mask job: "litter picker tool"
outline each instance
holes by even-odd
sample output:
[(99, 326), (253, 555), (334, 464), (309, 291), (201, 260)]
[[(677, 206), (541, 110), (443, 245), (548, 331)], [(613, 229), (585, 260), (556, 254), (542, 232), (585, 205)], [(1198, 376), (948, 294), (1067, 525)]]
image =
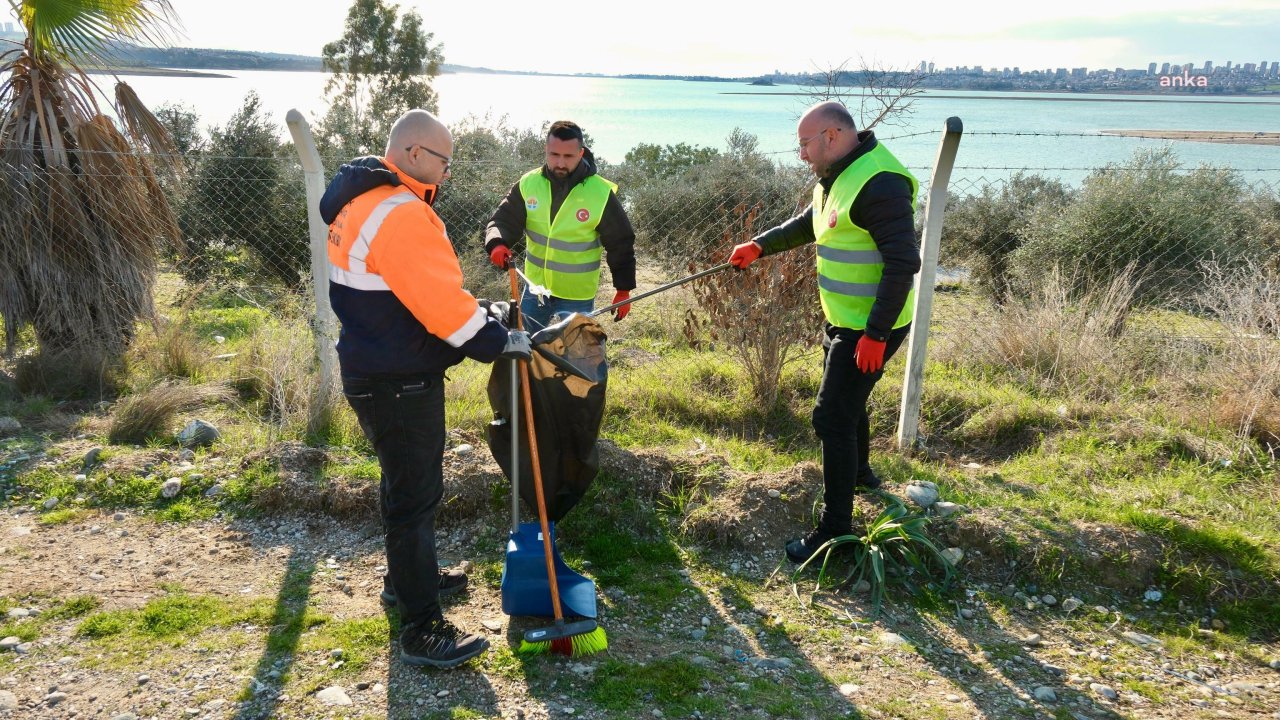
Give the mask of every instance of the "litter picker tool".
[(700, 278), (728, 269), (733, 266), (728, 262), (723, 263), (660, 286), (631, 297), (626, 300), (594, 311), (588, 314), (588, 318), (610, 313), (620, 307), (674, 288)]

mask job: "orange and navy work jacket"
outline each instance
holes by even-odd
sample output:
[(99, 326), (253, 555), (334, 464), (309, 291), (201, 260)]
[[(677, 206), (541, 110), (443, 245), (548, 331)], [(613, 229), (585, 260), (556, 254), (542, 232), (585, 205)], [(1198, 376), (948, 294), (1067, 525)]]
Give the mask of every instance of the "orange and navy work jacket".
[(330, 224), (328, 250), (330, 276), (329, 297), (341, 327), (337, 348), (344, 377), (408, 377), (438, 373), (468, 357), (484, 362), (495, 360), (506, 342), (507, 332), (503, 325), (489, 317), (463, 285), (462, 271), (443, 222), (427, 201), (434, 198), (437, 188), (416, 181), (382, 158), (365, 157), (342, 166), (329, 185), (321, 202), (322, 217)]

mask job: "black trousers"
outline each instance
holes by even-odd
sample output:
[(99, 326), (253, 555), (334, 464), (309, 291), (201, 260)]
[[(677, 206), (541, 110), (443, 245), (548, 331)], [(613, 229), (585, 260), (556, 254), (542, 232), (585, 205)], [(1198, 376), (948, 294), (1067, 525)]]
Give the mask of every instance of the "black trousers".
[[(855, 359), (855, 348), (864, 331), (828, 325), (824, 329), (824, 371), (812, 416), (812, 424), (822, 444), (824, 491), (824, 507), (819, 526), (834, 534), (847, 534), (850, 530), (854, 489), (858, 475), (869, 470), (869, 422), (867, 402), (875, 385), (883, 375), (883, 369), (873, 373), (864, 373), (858, 369)], [(892, 331), (887, 339), (884, 359), (887, 364), (909, 333), (910, 325)]]
[(435, 516), (443, 494), (443, 455), (445, 439), (443, 375), (428, 375), (414, 378), (342, 378), (344, 393), (359, 421), (364, 434), (376, 451), (381, 467), (380, 500), (388, 572), (397, 597), (402, 629), (442, 617), (438, 599), (438, 567), (434, 531)]

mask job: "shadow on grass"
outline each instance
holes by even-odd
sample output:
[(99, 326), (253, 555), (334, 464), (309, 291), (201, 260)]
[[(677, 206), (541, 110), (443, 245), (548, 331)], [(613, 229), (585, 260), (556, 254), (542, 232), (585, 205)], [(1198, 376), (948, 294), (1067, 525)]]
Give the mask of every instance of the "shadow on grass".
[[(591, 573), (601, 596), (599, 622), (609, 635), (608, 653), (569, 659), (551, 655), (527, 657), (515, 655), (510, 669), (527, 684), (529, 695), (552, 710), (582, 702), (594, 718), (634, 718), (657, 711), (666, 717), (720, 718), (759, 715), (782, 718), (863, 718), (862, 712), (825, 677), (786, 636), (762, 636), (751, 599), (738, 581), (708, 569), (713, 589), (705, 592), (682, 572), (697, 563), (664, 526), (651, 505), (638, 498), (632, 485), (602, 473), (579, 507), (557, 527), (560, 549), (570, 567)], [(523, 631), (547, 621), (519, 617), (509, 624), (506, 653), (517, 649)]]

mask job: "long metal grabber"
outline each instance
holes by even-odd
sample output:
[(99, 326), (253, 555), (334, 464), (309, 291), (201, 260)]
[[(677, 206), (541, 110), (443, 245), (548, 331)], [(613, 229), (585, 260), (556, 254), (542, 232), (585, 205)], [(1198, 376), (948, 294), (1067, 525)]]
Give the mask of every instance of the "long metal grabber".
[(641, 293), (624, 301), (596, 310), (588, 314), (588, 317), (595, 317), (615, 310), (620, 307), (674, 288), (692, 281), (724, 270), (733, 266), (728, 262), (712, 267)]

